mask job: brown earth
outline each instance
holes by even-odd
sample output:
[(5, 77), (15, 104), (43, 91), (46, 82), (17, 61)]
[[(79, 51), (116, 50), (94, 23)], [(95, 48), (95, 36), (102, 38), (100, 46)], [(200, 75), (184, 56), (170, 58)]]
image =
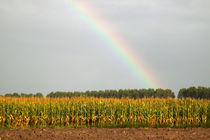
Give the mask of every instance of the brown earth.
[(122, 140), (131, 140), (135, 139), (142, 140), (155, 140), (159, 139), (170, 140), (186, 140), (190, 139), (195, 140), (210, 140), (210, 128), (189, 128), (185, 129), (167, 128), (137, 128), (139, 129), (133, 128), (75, 128), (77, 129), (71, 128), (58, 129), (52, 128), (41, 129), (35, 128), (37, 129), (10, 129), (0, 130), (0, 140), (5, 140), (9, 139), (14, 140), (52, 140), (50, 139), (56, 140), (61, 139), (65, 140), (72, 139), (89, 139), (94, 140), (103, 139)]

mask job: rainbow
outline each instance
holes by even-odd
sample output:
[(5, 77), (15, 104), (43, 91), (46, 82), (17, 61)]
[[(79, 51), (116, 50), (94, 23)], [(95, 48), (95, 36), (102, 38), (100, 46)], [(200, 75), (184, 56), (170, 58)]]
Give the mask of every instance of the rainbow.
[(71, 10), (72, 10), (77, 13), (77, 17), (78, 16), (90, 27), (94, 30), (107, 45), (106, 45), (114, 54), (118, 56), (118, 57), (127, 67), (134, 75), (140, 83), (141, 89), (142, 87), (151, 88), (156, 88), (159, 86), (159, 82), (157, 82), (156, 78), (152, 75), (150, 71), (141, 60), (138, 55), (136, 55), (129, 45), (118, 35), (114, 33), (114, 29), (107, 25), (104, 20), (103, 20), (96, 14), (97, 12), (95, 11), (83, 1), (77, 0), (65, 0), (66, 4), (71, 6)]

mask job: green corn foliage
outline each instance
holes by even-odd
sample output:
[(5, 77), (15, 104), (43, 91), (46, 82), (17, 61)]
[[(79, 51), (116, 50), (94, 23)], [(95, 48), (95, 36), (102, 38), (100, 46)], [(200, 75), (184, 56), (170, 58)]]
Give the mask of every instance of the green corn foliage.
[(20, 97), (22, 98), (0, 97), (0, 128), (14, 128), (37, 127), (209, 127), (210, 113), (210, 102), (206, 99), (178, 99), (170, 98), (166, 99), (152, 98), (135, 99), (125, 98), (118, 99), (114, 98), (96, 98), (84, 97), (62, 98), (42, 98), (34, 97), (28, 98)]

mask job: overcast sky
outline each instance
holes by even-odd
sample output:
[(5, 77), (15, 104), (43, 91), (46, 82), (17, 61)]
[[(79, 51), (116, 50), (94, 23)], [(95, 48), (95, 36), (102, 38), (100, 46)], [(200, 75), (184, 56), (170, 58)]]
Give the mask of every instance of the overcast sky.
[[(120, 59), (108, 50), (106, 45), (89, 25), (79, 18), (79, 15), (73, 11), (71, 5), (66, 3), (65, 0), (0, 0), (0, 93), (19, 92), (32, 93), (41, 92), (46, 94), (52, 91), (64, 91), (109, 89), (148, 88), (138, 82), (135, 77), (120, 60)], [(210, 1), (208, 0), (80, 0), (94, 9), (103, 21), (112, 26), (122, 39), (126, 41), (131, 49), (141, 56), (142, 60), (158, 79), (161, 82), (162, 88), (169, 88), (177, 93), (180, 88), (192, 86), (210, 86)]]

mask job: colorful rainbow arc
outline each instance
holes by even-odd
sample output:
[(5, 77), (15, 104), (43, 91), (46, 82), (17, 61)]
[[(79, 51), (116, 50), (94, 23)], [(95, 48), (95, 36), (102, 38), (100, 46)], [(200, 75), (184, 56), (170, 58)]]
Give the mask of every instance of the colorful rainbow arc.
[(141, 84), (142, 84), (148, 88), (156, 88), (158, 87), (158, 83), (152, 75), (148, 73), (149, 69), (147, 69), (145, 65), (143, 63), (131, 49), (120, 37), (113, 32), (114, 30), (110, 27), (105, 24), (106, 23), (95, 14), (98, 12), (92, 12), (93, 8), (88, 8), (90, 7), (84, 4), (86, 3), (79, 1), (81, 0), (66, 0), (67, 4), (70, 5), (71, 9), (73, 9), (78, 15), (82, 19), (101, 37), (114, 54), (118, 56), (123, 63), (128, 67), (131, 72), (135, 74), (135, 75)]

